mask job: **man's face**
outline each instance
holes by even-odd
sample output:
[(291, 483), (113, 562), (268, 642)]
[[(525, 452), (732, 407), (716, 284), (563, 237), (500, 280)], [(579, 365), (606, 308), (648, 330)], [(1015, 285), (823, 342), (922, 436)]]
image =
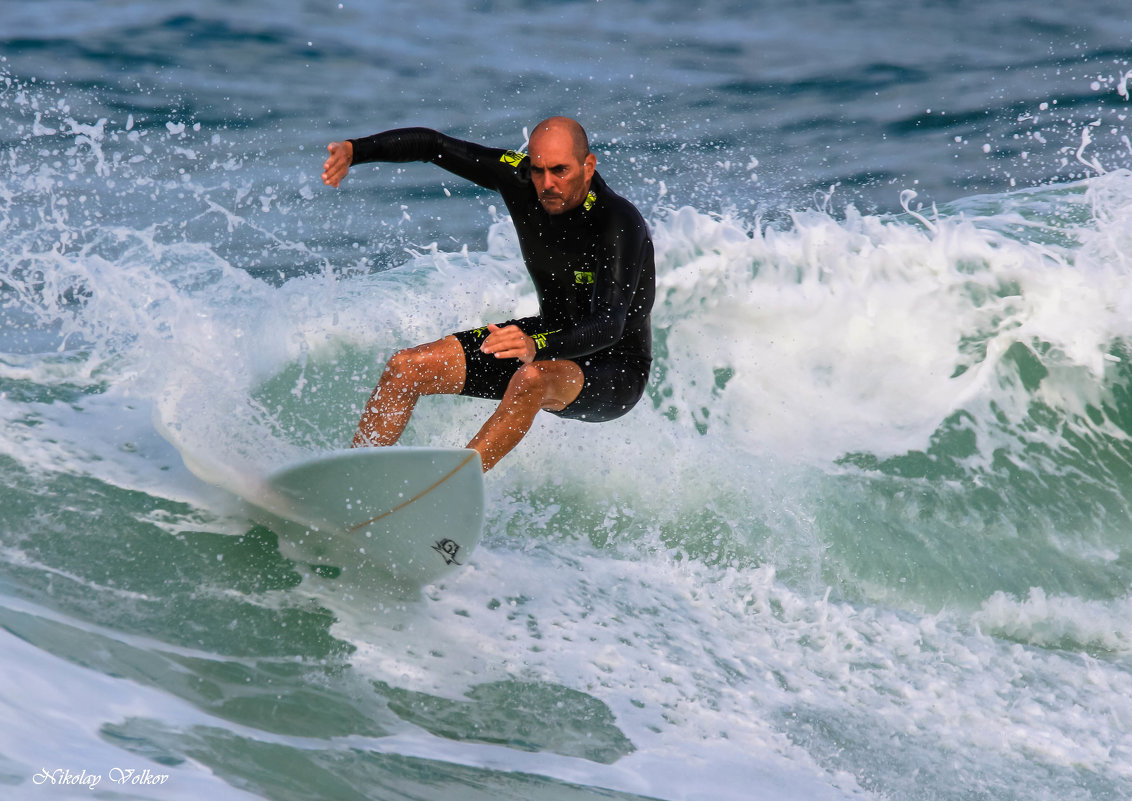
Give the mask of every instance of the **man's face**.
[(583, 161), (579, 159), (574, 147), (572, 138), (565, 132), (557, 129), (539, 130), (530, 140), (530, 151), (531, 175), (540, 203), (548, 213), (554, 215), (563, 213), (580, 205), (586, 197), (595, 168), (596, 158), (591, 153)]

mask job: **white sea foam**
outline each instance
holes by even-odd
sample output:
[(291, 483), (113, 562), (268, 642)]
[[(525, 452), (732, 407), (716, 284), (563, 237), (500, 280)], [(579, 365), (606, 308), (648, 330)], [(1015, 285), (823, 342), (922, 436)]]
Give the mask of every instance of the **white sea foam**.
[[(883, 458), (928, 449), (944, 421), (963, 410), (980, 448), (970, 460), (986, 471), (1005, 448), (1034, 470), (1041, 465), (1018, 441), (1060, 447), (1058, 429), (1023, 426), (1035, 398), (1095, 434), (1125, 437), (1114, 421), (1086, 422), (1123, 364), (1115, 346), (1128, 337), (1128, 272), (1122, 253), (1126, 176), (1116, 174), (1052, 195), (1089, 212), (1084, 227), (1045, 244), (1013, 237), (1005, 220), (948, 212), (922, 219), (802, 212), (781, 230), (683, 207), (654, 220), (658, 259), (657, 358), (651, 395), (619, 421), (594, 427), (546, 416), (489, 478), (489, 532), (469, 568), (418, 604), (372, 610), (317, 597), (339, 614), (334, 632), (359, 648), (350, 665), (368, 679), (453, 700), (477, 685), (505, 678), (572, 688), (602, 702), (636, 750), (609, 767), (550, 752), (516, 755), (501, 746), (433, 736), (408, 723), (387, 738), (360, 739), (363, 747), (484, 767), (499, 767), (663, 798), (740, 798), (750, 785), (768, 797), (851, 798), (911, 788), (916, 770), (940, 783), (939, 753), (961, 753), (964, 786), (1000, 775), (1022, 784), (1036, 762), (1064, 787), (1080, 769), (1126, 781), (1128, 758), (1128, 674), (1106, 656), (1127, 651), (1126, 604), (1032, 591), (1028, 597), (982, 591), (973, 613), (868, 605), (862, 598), (900, 598), (898, 584), (878, 589), (840, 569), (828, 554), (840, 534), (819, 523), (829, 480), (850, 469), (835, 460), (858, 450)], [(60, 358), (8, 358), (0, 378), (43, 393), (40, 399), (0, 398), (4, 420), (0, 453), (30, 466), (91, 475), (163, 497), (194, 498), (222, 516), (230, 510), (202, 491), (149, 430), (149, 416), (199, 477), (237, 490), (284, 457), (344, 444), (384, 358), (395, 349), (489, 320), (534, 311), (534, 301), (506, 220), (491, 226), (487, 252), (421, 247), (396, 269), (375, 273), (312, 274), (275, 285), (250, 278), (209, 246), (164, 244), (156, 233), (116, 228), (93, 240), (73, 238), (65, 255), (17, 242), (16, 292), (42, 328), (57, 327)], [(406, 437), (413, 443), (464, 444), (490, 411), (490, 404), (463, 399), (425, 399)], [(1024, 346), (1045, 373), (1035, 384), (1008, 361), (1014, 346)], [(91, 725), (69, 723), (75, 754), (94, 747)], [(927, 527), (910, 514), (887, 521), (911, 528), (910, 543)], [(47, 747), (39, 743), (6, 757), (24, 762)], [(158, 717), (181, 720), (181, 710), (153, 705)], [(872, 532), (843, 525), (864, 542)], [(875, 756), (899, 747), (900, 761)]]
[[(967, 764), (958, 771), (964, 781), (992, 772), (1021, 780), (1038, 765), (1054, 774), (1110, 770), (1117, 753), (1132, 756), (1120, 731), (1132, 708), (1109, 697), (1132, 689), (1126, 674), (1109, 664), (1071, 654), (1022, 648), (959, 627), (945, 617), (915, 617), (795, 594), (778, 580), (772, 568), (721, 574), (698, 565), (653, 558), (630, 562), (582, 552), (565, 558), (561, 547), (480, 550), (470, 569), (430, 595), (428, 606), (394, 610), (342, 609), (340, 633), (360, 645), (352, 662), (362, 673), (413, 691), (459, 700), (474, 685), (508, 678), (581, 688), (610, 707), (620, 728), (639, 750), (610, 768), (586, 767), (591, 784), (663, 798), (738, 798), (737, 787), (781, 787), (782, 797), (870, 797), (860, 782), (913, 789), (917, 771), (929, 777), (937, 770), (940, 750), (964, 753)], [(903, 749), (902, 776), (871, 760), (865, 769), (847, 744), (866, 742)], [(569, 760), (545, 754), (528, 758), (539, 774), (570, 778), (578, 768)], [(490, 765), (490, 753), (446, 746), (453, 760)], [(1019, 673), (1050, 682), (1050, 694)]]
[[(101, 675), (51, 655), (6, 631), (0, 631), (4, 659), (0, 661), (0, 685), (20, 688), (19, 693), (7, 695), (0, 709), (0, 743), (4, 747), (0, 767), (5, 775), (5, 797), (14, 799), (55, 798), (80, 799), (118, 792), (133, 794), (148, 791), (154, 797), (188, 801), (205, 797), (226, 801), (245, 801), (260, 797), (238, 789), (199, 764), (186, 761), (171, 767), (128, 753), (102, 738), (101, 727), (135, 716), (191, 725), (209, 725), (216, 722), (189, 705), (157, 689), (143, 687), (134, 682)], [(137, 784), (142, 780), (152, 782), (149, 786)]]
[(1127, 597), (1111, 600), (1089, 600), (1068, 596), (1051, 596), (1040, 587), (1032, 587), (1025, 598), (1018, 598), (1002, 592), (995, 593), (972, 618), (985, 632), (1044, 647), (1079, 649), (1123, 656), (1132, 653), (1132, 633), (1129, 629), (1132, 600)]

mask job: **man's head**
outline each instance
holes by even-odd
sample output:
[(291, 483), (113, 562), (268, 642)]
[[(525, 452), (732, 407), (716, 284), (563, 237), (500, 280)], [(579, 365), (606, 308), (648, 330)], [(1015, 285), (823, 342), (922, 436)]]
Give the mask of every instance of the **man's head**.
[(552, 215), (566, 212), (582, 204), (588, 192), (596, 164), (596, 157), (590, 152), (586, 133), (577, 121), (564, 117), (552, 117), (538, 124), (530, 136), (529, 151), (532, 179), (540, 202), (546, 211)]

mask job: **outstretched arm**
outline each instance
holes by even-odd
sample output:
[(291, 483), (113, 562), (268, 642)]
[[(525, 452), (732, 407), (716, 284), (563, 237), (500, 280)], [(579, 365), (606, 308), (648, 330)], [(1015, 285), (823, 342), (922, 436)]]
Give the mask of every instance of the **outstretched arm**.
[(498, 189), (501, 180), (507, 180), (516, 174), (517, 166), (511, 159), (501, 159), (506, 151), (456, 139), (427, 128), (408, 128), (386, 131), (370, 136), (332, 143), (328, 148), (330, 155), (324, 165), (323, 182), (336, 188), (352, 165), (380, 162), (400, 163), (417, 161), (430, 162), (488, 189)]
[(346, 176), (353, 161), (353, 144), (349, 140), (340, 142), (332, 142), (327, 147), (329, 154), (323, 166), (322, 180), (327, 185), (337, 188), (341, 182)]

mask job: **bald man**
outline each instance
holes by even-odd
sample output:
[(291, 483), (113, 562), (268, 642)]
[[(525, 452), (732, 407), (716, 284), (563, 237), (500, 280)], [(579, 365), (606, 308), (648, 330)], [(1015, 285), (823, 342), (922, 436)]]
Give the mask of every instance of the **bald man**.
[(400, 129), (330, 144), (321, 179), (336, 188), (354, 163), (428, 161), (501, 195), (515, 225), (523, 257), (539, 298), (538, 316), (493, 323), (398, 352), (390, 358), (362, 414), (353, 446), (391, 445), (400, 438), (421, 395), (458, 394), (500, 401), (494, 412), (467, 446), (479, 452), (486, 472), (522, 440), (540, 410), (574, 420), (601, 422), (618, 418), (633, 407), (644, 393), (651, 362), (650, 315), (656, 290), (653, 248), (646, 222), (632, 204), (610, 190), (596, 170), (596, 162), (581, 124), (566, 117), (553, 117), (538, 124), (530, 136), (528, 153), (486, 147), (422, 128)]

